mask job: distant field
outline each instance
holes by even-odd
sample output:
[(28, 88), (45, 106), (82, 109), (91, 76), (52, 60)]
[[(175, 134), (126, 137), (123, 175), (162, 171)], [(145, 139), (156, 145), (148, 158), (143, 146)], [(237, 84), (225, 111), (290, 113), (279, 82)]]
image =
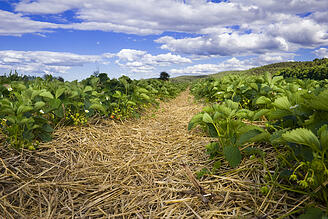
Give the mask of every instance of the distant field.
[(171, 79), (171, 81), (176, 82), (187, 82), (203, 78), (213, 77), (214, 78), (219, 78), (228, 74), (246, 74), (255, 75), (262, 74), (266, 72), (268, 72), (272, 74), (277, 73), (277, 72), (287, 68), (298, 68), (311, 67), (322, 64), (322, 62), (323, 62), (327, 61), (324, 59), (322, 60), (307, 61), (301, 62), (281, 62), (262, 66), (245, 70), (225, 71), (207, 75), (189, 76), (182, 76), (176, 77)]

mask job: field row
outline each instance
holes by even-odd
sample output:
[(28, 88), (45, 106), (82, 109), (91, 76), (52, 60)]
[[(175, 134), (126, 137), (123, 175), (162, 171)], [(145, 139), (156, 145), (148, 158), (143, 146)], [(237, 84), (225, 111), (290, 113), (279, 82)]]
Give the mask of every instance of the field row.
[(138, 117), (140, 112), (145, 108), (151, 105), (156, 105), (160, 99), (173, 98), (181, 91), (187, 87), (182, 84), (174, 84), (166, 81), (154, 79), (144, 80), (132, 80), (125, 76), (118, 79), (101, 78), (92, 76), (80, 82), (64, 82), (57, 80), (44, 80), (40, 78), (24, 81), (13, 81), (0, 83), (0, 127), (2, 131), (6, 136), (8, 144), (17, 148), (28, 148), (34, 150), (41, 141), (50, 141), (52, 132), (56, 126), (63, 125), (74, 125), (76, 126), (85, 125), (90, 117), (101, 117), (120, 120), (131, 117)]
[[(316, 200), (319, 206), (328, 207), (328, 190), (326, 186), (328, 179), (328, 162), (327, 158), (328, 146), (328, 80), (317, 81), (308, 79), (304, 80), (289, 78), (285, 79), (281, 76), (272, 76), (268, 73), (262, 76), (227, 76), (220, 79), (207, 79), (194, 84), (191, 89), (192, 93), (198, 98), (202, 98), (210, 103), (203, 111), (192, 118), (189, 124), (189, 130), (199, 125), (209, 136), (218, 139), (206, 146), (207, 152), (214, 161), (220, 160), (223, 156), (233, 168), (237, 167), (243, 159), (257, 159), (264, 163), (265, 157), (262, 146), (273, 147), (277, 153), (277, 164), (274, 174), (268, 170), (263, 178), (264, 183), (261, 191), (265, 196), (275, 187), (282, 188), (287, 191), (300, 195), (308, 194)], [(211, 171), (203, 171), (201, 175), (211, 174)], [(214, 162), (215, 170), (219, 167), (220, 163)]]

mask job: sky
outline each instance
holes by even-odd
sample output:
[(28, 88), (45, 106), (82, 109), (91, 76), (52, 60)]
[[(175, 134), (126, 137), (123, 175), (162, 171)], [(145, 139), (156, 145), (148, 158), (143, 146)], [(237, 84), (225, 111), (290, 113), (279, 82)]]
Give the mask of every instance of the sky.
[(13, 0), (0, 0), (0, 76), (15, 69), (20, 74), (39, 76), (49, 74), (69, 80), (81, 80), (90, 76), (96, 71), (105, 72), (112, 78), (117, 78), (123, 75), (136, 79), (158, 77), (161, 71), (166, 71), (172, 77), (183, 75), (198, 75), (211, 74), (228, 70), (241, 70), (282, 61), (307, 61), (328, 56), (328, 0), (177, 0)]

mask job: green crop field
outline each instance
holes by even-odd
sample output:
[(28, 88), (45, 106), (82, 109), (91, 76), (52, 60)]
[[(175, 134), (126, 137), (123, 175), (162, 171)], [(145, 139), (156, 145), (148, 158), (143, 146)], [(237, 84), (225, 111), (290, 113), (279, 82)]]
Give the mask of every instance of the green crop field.
[[(203, 202), (192, 205), (205, 217), (211, 216), (207, 203), (213, 201), (213, 210), (218, 208), (214, 196), (218, 178), (223, 177), (227, 180), (239, 173), (238, 178), (233, 178), (231, 182), (236, 182), (243, 177), (252, 182), (254, 187), (248, 187), (247, 195), (260, 201), (245, 214), (260, 215), (271, 207), (263, 208), (265, 201), (272, 200), (267, 206), (271, 205), (274, 218), (298, 217), (305, 218), (326, 217), (328, 204), (328, 76), (327, 58), (311, 62), (287, 63), (274, 64), (244, 71), (230, 71), (207, 76), (189, 77), (185, 76), (168, 80), (153, 79), (141, 80), (132, 80), (125, 76), (112, 80), (105, 74), (94, 75), (82, 81), (67, 82), (49, 77), (44, 79), (21, 77), (16, 74), (0, 77), (0, 122), (2, 155), (7, 151), (35, 157), (31, 160), (39, 159), (40, 155), (32, 152), (42, 152), (45, 143), (51, 144), (55, 132), (68, 127), (92, 127), (95, 121), (112, 121), (128, 132), (113, 139), (122, 142), (116, 147), (123, 147), (128, 144), (136, 147), (133, 143), (139, 139), (141, 147), (133, 150), (133, 157), (146, 147), (155, 148), (140, 154), (148, 157), (159, 143), (158, 151), (172, 146), (179, 139), (178, 147), (165, 154), (158, 154), (150, 159), (175, 152), (173, 160), (186, 151), (180, 146), (189, 147), (189, 139), (194, 138), (193, 144), (201, 144), (200, 135), (208, 142), (202, 146), (200, 161), (193, 157), (196, 178), (184, 163), (187, 179), (199, 190), (183, 194), (193, 194), (198, 192)], [(20, 168), (7, 155), (0, 159), (7, 168), (0, 177), (1, 184), (9, 186), (6, 171), (16, 172), (11, 179), (16, 189), (3, 194), (2, 213), (7, 216), (32, 215), (38, 210), (31, 210), (16, 199), (21, 196), (22, 183), (15, 184), (14, 179), (32, 176), (22, 171), (16, 171)], [(191, 115), (187, 109), (199, 109), (195, 102), (190, 102), (189, 89), (198, 104), (203, 104), (203, 109)], [(113, 151), (109, 158), (103, 159), (105, 155), (101, 154), (98, 161), (91, 164), (96, 166), (105, 160), (117, 160)], [(158, 175), (150, 184), (167, 182), (161, 178), (164, 168), (158, 168)], [(175, 200), (167, 200), (162, 203), (182, 203), (193, 197), (181, 198), (174, 196)], [(140, 129), (145, 130), (148, 135), (157, 130), (155, 137), (137, 135), (132, 132)], [(108, 211), (115, 215), (124, 214), (110, 209), (117, 207), (117, 203), (110, 206), (113, 200), (108, 200)], [(173, 210), (167, 207), (164, 214), (161, 205), (157, 205), (156, 214), (162, 216)], [(180, 170), (172, 167), (176, 162), (165, 161), (173, 175)], [(39, 188), (47, 177), (43, 177), (33, 176)], [(93, 205), (88, 205), (91, 210), (100, 198), (92, 193), (89, 199), (95, 200)], [(161, 109), (159, 105), (179, 97), (178, 102), (167, 103)], [(93, 209), (94, 215), (101, 216), (104, 210)], [(184, 118), (187, 125), (182, 129), (178, 121)], [(161, 164), (161, 160), (139, 165)], [(37, 206), (42, 215), (46, 205)], [(166, 199), (180, 193), (173, 191)], [(42, 196), (37, 195), (29, 202), (33, 202)], [(127, 197), (127, 192), (122, 192), (120, 198)], [(125, 214), (136, 215), (134, 209)], [(177, 212), (184, 212), (183, 208), (176, 207)], [(83, 202), (79, 202), (81, 210), (85, 208)], [(69, 129), (77, 133), (83, 129)], [(138, 124), (133, 129), (130, 122)], [(131, 161), (126, 161), (125, 166), (129, 166)], [(135, 118), (140, 118), (139, 122), (131, 120)], [(19, 213), (18, 209), (24, 209), (24, 213)], [(140, 179), (147, 181), (144, 174)], [(150, 208), (147, 201), (144, 208)], [(148, 143), (143, 138), (151, 138)], [(210, 192), (206, 195), (204, 187)], [(33, 182), (23, 181), (27, 185)], [(79, 192), (75, 198), (83, 194)], [(55, 206), (63, 204), (59, 201)], [(194, 137), (184, 137), (190, 134)], [(110, 145), (104, 145), (105, 150)], [(224, 189), (229, 191), (229, 185)], [(128, 180), (122, 179), (123, 184)], [(137, 186), (142, 185), (138, 180)], [(296, 200), (301, 200), (295, 205)], [(235, 204), (229, 203), (229, 207)]]

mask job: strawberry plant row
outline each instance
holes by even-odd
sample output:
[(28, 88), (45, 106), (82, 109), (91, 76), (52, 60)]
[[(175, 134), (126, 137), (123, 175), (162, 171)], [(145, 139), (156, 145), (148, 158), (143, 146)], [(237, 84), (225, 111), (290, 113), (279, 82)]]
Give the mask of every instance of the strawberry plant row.
[(64, 82), (57, 80), (45, 80), (38, 78), (28, 81), (12, 81), (4, 80), (0, 81), (0, 128), (7, 138), (7, 143), (16, 148), (28, 148), (32, 150), (36, 148), (40, 141), (50, 141), (54, 128), (60, 124), (65, 125), (74, 125), (78, 126), (86, 124), (91, 117), (99, 116), (114, 119), (123, 119), (135, 116), (145, 107), (158, 103), (158, 99), (164, 99), (174, 97), (187, 86), (180, 84), (175, 84), (155, 79), (143, 80), (132, 80), (125, 76), (118, 79), (112, 79), (100, 80), (100, 77), (92, 76), (82, 81)]
[[(212, 160), (223, 156), (233, 168), (238, 166), (245, 155), (251, 153), (256, 156), (266, 156), (259, 148), (255, 148), (257, 144), (248, 144), (262, 142), (276, 149), (280, 161), (276, 171), (279, 176), (279, 180), (271, 181), (267, 183), (292, 191), (297, 191), (301, 194), (308, 194), (312, 196), (318, 201), (328, 207), (328, 189), (326, 185), (328, 181), (328, 161), (327, 157), (328, 149), (328, 80), (317, 81), (308, 79), (304, 80), (292, 78), (284, 79), (282, 75), (272, 77), (269, 73), (262, 76), (227, 76), (220, 79), (207, 79), (194, 84), (191, 89), (193, 94), (199, 98), (203, 98), (211, 104), (204, 108), (202, 112), (194, 116), (189, 123), (189, 130), (199, 125), (212, 137), (218, 139), (205, 147)], [(269, 170), (267, 175), (271, 176)]]

